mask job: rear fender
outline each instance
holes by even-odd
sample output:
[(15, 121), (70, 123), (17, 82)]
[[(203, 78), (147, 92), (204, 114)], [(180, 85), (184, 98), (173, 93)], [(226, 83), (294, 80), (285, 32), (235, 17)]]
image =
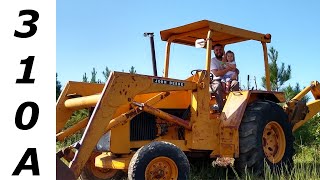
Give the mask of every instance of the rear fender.
[(272, 101), (277, 103), (285, 101), (284, 94), (280, 92), (264, 91), (236, 91), (229, 94), (226, 102), (222, 112), (220, 116), (220, 120), (221, 120), (219, 132), (220, 137), (219, 146), (219, 150), (212, 153), (211, 155), (212, 157), (216, 156), (233, 157), (239, 157), (239, 134), (238, 130), (246, 108), (248, 104), (257, 100), (260, 99)]

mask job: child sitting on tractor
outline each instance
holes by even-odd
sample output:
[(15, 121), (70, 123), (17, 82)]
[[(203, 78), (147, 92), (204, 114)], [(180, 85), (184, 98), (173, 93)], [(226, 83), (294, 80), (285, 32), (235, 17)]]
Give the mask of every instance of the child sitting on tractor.
[[(225, 75), (222, 76), (221, 80), (223, 87), (224, 88), (226, 93), (228, 94), (230, 90), (230, 87), (232, 80), (237, 80), (238, 76), (236, 72), (236, 70), (232, 71), (228, 71)], [(229, 50), (230, 51), (227, 51), (221, 62), (224, 67), (226, 68), (228, 66), (233, 69), (236, 69), (236, 65), (234, 53), (233, 52)]]

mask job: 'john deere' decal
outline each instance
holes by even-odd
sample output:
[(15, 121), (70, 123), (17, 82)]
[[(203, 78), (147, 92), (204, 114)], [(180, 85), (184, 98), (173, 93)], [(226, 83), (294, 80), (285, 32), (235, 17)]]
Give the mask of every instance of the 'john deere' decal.
[(184, 86), (184, 83), (183, 82), (179, 82), (170, 80), (166, 80), (153, 78), (153, 83), (162, 84), (168, 85), (179, 86)]

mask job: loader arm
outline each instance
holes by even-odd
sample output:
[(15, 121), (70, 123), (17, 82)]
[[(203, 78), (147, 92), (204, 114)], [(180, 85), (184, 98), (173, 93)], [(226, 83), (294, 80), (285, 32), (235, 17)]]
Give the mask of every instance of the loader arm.
[[(136, 95), (149, 93), (173, 91), (185, 91), (197, 89), (197, 85), (195, 82), (149, 76), (116, 72), (112, 72), (101, 93), (100, 98), (97, 103), (86, 127), (83, 135), (77, 147), (78, 149), (73, 160), (70, 164), (70, 168), (74, 174), (75, 177), (79, 177), (82, 170), (90, 156), (95, 146), (100, 138), (104, 133), (106, 128), (109, 124), (117, 110), (121, 106), (133, 102), (133, 100)], [(67, 116), (71, 115), (74, 109), (66, 108), (66, 104), (63, 102), (57, 102), (57, 132), (62, 128), (62, 124), (66, 122)], [(62, 96), (66, 96), (72, 92), (63, 93), (59, 100), (68, 100)], [(81, 101), (81, 103), (90, 104), (90, 102)], [(73, 107), (72, 105), (67, 107)], [(59, 106), (59, 112), (58, 109), (58, 104)], [(63, 104), (65, 105), (63, 109)], [(70, 85), (69, 89), (71, 89)]]
[(74, 109), (70, 108), (66, 108), (65, 103), (68, 99), (70, 99), (74, 97), (82, 97), (91, 95), (99, 93), (103, 90), (104, 85), (102, 84), (89, 83), (77, 82), (69, 81), (64, 88), (57, 102), (56, 107), (56, 133), (59, 133), (64, 127), (66, 123), (74, 111)]

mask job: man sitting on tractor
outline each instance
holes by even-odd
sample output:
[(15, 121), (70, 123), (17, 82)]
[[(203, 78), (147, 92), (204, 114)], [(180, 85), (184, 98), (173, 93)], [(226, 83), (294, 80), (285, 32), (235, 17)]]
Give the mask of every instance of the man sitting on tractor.
[[(217, 44), (213, 46), (213, 50), (215, 55), (215, 57), (211, 59), (211, 66), (210, 68), (213, 75), (211, 86), (212, 93), (215, 95), (217, 104), (218, 105), (217, 109), (220, 113), (221, 112), (223, 108), (223, 96), (224, 90), (221, 81), (222, 76), (223, 76), (229, 71), (234, 71), (239, 72), (236, 69), (230, 66), (223, 66), (222, 59), (223, 61), (224, 50), (223, 46), (221, 44)], [(237, 80), (232, 80), (230, 88), (231, 91), (235, 91), (239, 90), (239, 85)]]

